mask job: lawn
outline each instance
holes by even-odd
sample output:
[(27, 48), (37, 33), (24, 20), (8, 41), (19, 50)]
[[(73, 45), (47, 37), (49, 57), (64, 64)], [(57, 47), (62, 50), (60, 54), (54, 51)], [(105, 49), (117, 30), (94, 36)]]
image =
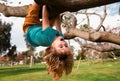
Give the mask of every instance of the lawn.
[[(78, 61), (75, 61), (72, 73), (71, 74), (67, 76), (63, 75), (63, 77), (59, 80), (62, 81), (120, 81), (120, 76), (119, 78), (120, 72), (120, 60), (116, 60), (118, 61), (105, 62), (104, 64), (102, 63), (96, 63), (89, 65), (88, 66), (88, 62), (84, 61), (81, 62), (79, 67), (77, 70), (77, 65)], [(12, 68), (7, 66), (8, 67), (0, 67), (0, 81), (52, 81), (52, 79), (47, 73), (47, 71), (44, 65), (42, 64), (36, 64), (31, 68), (30, 69), (28, 65), (24, 65), (14, 66)]]

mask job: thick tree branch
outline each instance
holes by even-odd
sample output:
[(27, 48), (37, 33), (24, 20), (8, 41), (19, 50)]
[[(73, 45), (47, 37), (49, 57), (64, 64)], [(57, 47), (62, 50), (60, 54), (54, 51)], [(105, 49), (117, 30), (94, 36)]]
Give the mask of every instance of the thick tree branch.
[(104, 32), (94, 32), (90, 33), (82, 30), (80, 29), (74, 28), (70, 28), (69, 31), (68, 30), (65, 34), (65, 38), (68, 39), (70, 39), (75, 37), (79, 37), (84, 39), (87, 40), (95, 42), (109, 42), (114, 43), (120, 45), (120, 36), (115, 35), (115, 34), (103, 31)]
[(7, 6), (4, 4), (0, 4), (0, 12), (4, 14), (3, 15), (7, 17), (11, 16), (20, 17), (25, 17), (27, 15), (28, 11), (29, 5), (16, 7)]
[[(67, 11), (65, 10), (69, 11), (73, 11), (71, 12), (76, 11), (77, 11), (81, 9), (85, 9), (95, 7), (104, 5), (116, 2), (119, 2), (119, 0), (103, 0), (105, 1), (101, 0), (46, 0), (46, 4), (51, 5), (57, 8), (59, 7), (61, 10), (62, 11)], [(40, 0), (41, 2), (45, 0)]]
[(83, 43), (78, 39), (73, 39), (82, 47), (89, 48), (102, 52), (107, 52), (116, 50), (120, 50), (120, 45), (118, 45), (111, 43), (99, 43), (101, 44), (98, 43), (97, 45), (93, 43), (89, 43), (85, 44), (87, 43)]
[[(105, 1), (101, 0), (37, 0), (40, 1), (40, 5), (43, 4), (41, 5), (46, 4), (48, 5), (54, 10), (56, 11), (53, 13), (59, 13), (67, 11), (69, 11), (73, 12), (77, 11), (81, 9), (85, 9), (95, 7), (104, 5), (117, 2), (120, 2), (119, 0), (103, 0)], [(2, 4), (0, 4), (0, 11), (2, 14), (3, 12), (5, 16), (12, 16), (21, 17), (25, 17), (28, 11), (28, 6), (14, 7), (7, 6)]]

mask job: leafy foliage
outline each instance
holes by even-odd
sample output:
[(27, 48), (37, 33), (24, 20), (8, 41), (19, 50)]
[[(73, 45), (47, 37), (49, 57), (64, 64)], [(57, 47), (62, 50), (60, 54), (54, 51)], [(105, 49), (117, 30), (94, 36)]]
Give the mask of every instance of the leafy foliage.
[(10, 48), (8, 53), (7, 54), (12, 62), (13, 61), (14, 61), (16, 56), (18, 55), (15, 53), (17, 48), (16, 47), (15, 45)]
[(11, 24), (7, 23), (2, 23), (2, 21), (0, 21), (0, 53), (4, 52), (5, 51), (10, 47), (11, 47), (10, 41), (11, 35), (10, 30), (11, 32)]
[(118, 58), (120, 55), (120, 50), (116, 50), (118, 51), (114, 51), (114, 53)]

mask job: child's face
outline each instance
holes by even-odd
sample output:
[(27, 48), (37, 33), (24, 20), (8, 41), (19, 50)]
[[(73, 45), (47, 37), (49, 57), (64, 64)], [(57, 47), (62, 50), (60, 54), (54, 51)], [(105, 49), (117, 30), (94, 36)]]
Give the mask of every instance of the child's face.
[(63, 38), (59, 36), (58, 38), (57, 36), (52, 44), (52, 47), (55, 48), (56, 51), (61, 52), (63, 53), (71, 51), (70, 50), (70, 48), (69, 48), (67, 43)]

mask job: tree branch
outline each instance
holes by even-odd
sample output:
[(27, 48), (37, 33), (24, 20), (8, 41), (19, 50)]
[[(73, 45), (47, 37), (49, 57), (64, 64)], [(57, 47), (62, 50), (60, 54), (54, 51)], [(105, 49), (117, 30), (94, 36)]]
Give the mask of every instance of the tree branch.
[[(43, 4), (41, 5), (45, 4), (51, 6), (52, 9), (55, 10), (55, 13), (61, 13), (67, 11), (75, 12), (79, 10), (84, 9), (91, 8), (104, 5), (113, 3), (118, 2), (120, 2), (120, 0), (103, 0), (105, 1), (101, 0), (36, 0), (41, 3), (40, 4), (40, 5)], [(0, 11), (2, 14), (3, 12), (5, 16), (12, 16), (21, 17), (25, 17), (28, 11), (28, 6), (14, 7), (7, 6), (2, 4), (0, 4)]]
[(69, 31), (68, 31), (64, 34), (66, 39), (70, 39), (75, 37), (79, 37), (84, 39), (87, 40), (94, 42), (109, 42), (114, 43), (120, 45), (120, 36), (115, 35), (115, 34), (104, 31), (102, 32), (97, 32), (95, 31), (91, 33), (84, 31), (80, 29), (74, 28), (70, 28)]
[(111, 43), (99, 43), (101, 44), (98, 43), (97, 45), (93, 43), (85, 44), (84, 42), (84, 44), (78, 39), (73, 39), (82, 47), (89, 48), (102, 52), (107, 52), (116, 50), (120, 50), (120, 45), (118, 45)]
[(100, 18), (101, 19), (100, 23), (97, 28), (96, 31), (99, 31), (105, 19), (107, 14), (106, 11), (106, 6), (104, 6), (104, 13), (103, 18), (101, 15)]
[(3, 15), (7, 17), (11, 16), (20, 17), (25, 17), (27, 15), (28, 11), (29, 5), (16, 7), (7, 6), (4, 4), (0, 4), (0, 12), (4, 14)]
[[(104, 5), (113, 3), (118, 2), (120, 1), (118, 0), (103, 0), (105, 1), (101, 0), (46, 0), (46, 4), (51, 5), (52, 5), (57, 8), (59, 7), (61, 10), (62, 11), (73, 11), (71, 12), (76, 11), (77, 11), (81, 9), (85, 9), (95, 7)], [(41, 1), (43, 0), (39, 0)]]

